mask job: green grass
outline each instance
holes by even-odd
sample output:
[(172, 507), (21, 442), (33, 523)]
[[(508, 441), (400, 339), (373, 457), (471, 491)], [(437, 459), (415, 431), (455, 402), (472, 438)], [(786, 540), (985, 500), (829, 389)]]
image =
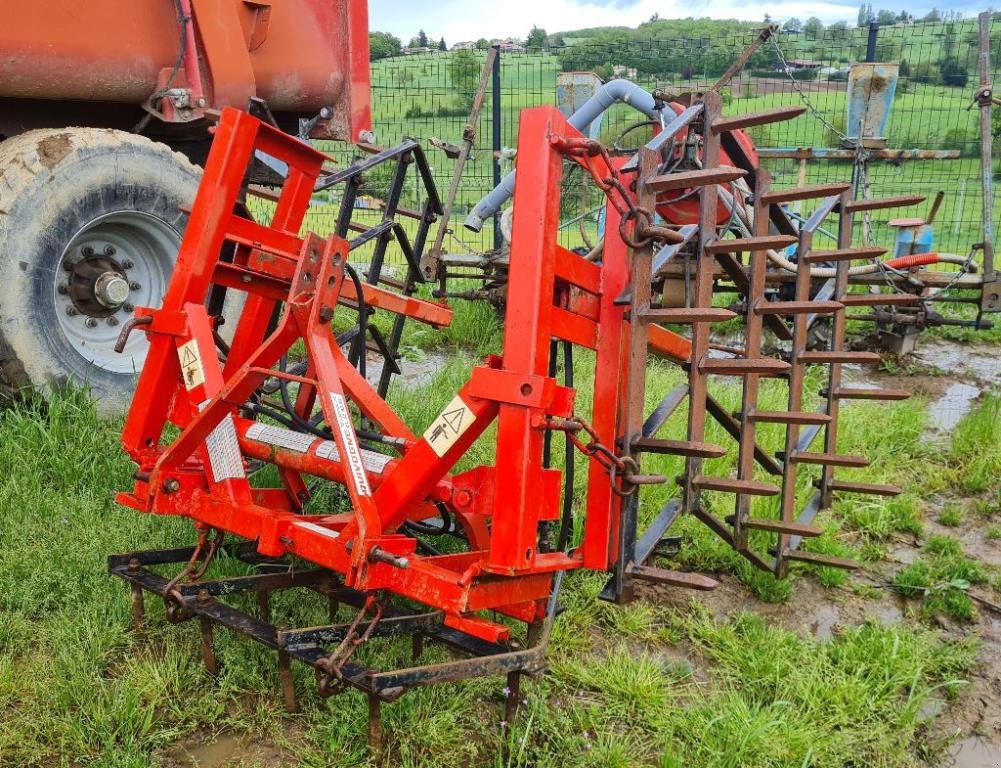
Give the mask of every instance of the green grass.
[[(569, 577), (551, 650), (552, 674), (526, 686), (528, 705), (512, 730), (500, 727), (503, 680), (485, 679), (415, 691), (384, 709), (384, 728), (393, 765), (564, 765), (572, 754), (575, 765), (757, 766), (873, 764), (910, 766), (922, 748), (920, 706), (935, 690), (955, 691), (973, 657), (974, 645), (950, 643), (923, 629), (866, 625), (818, 643), (746, 614), (716, 620), (697, 606), (670, 610), (644, 601), (623, 609), (596, 602), (604, 577), (580, 572)], [(56, 765), (145, 766), (154, 752), (193, 734), (233, 732), (285, 747), (304, 766), (365, 764), (363, 698), (350, 694), (335, 699), (329, 710), (315, 697), (309, 671), (294, 666), (304, 712), (294, 717), (281, 711), (273, 655), (220, 629), (215, 635), (223, 673), (213, 681), (200, 666), (196, 628), (165, 624), (162, 607), (150, 600), (148, 626), (142, 636), (131, 632), (126, 588), (104, 571), (107, 552), (190, 543), (193, 533), (184, 521), (141, 515), (113, 504), (113, 491), (128, 486), (131, 467), (117, 449), (118, 424), (99, 421), (81, 394), (55, 399), (48, 411), (8, 411), (0, 415), (0, 463), (18, 469), (0, 476), (0, 689), (0, 763), (13, 766)], [(452, 355), (427, 388), (394, 390), (392, 399), (406, 419), (421, 426), (433, 417), (485, 350), (495, 349), (496, 335), (477, 332), (448, 339), (469, 351)], [(683, 560), (738, 574), (763, 599), (786, 599), (790, 584), (753, 571), (702, 527), (687, 519), (676, 531), (685, 537)], [(389, 642), (360, 650), (360, 657), (382, 665), (406, 662), (407, 644)], [(275, 601), (291, 623), (323, 622), (322, 604)], [(463, 466), (490, 460), (489, 434), (472, 449)], [(667, 385), (679, 375), (672, 366), (653, 365), (654, 380)], [(838, 522), (817, 546), (839, 550)], [(853, 425), (846, 408), (846, 440), (861, 440), (862, 425)], [(690, 655), (709, 678), (696, 677), (678, 651)], [(904, 426), (915, 419), (904, 409), (891, 418)], [(219, 566), (225, 574), (243, 567), (226, 561)], [(448, 658), (442, 650), (431, 650), (427, 660)]]
[(988, 578), (987, 571), (982, 563), (965, 555), (958, 541), (947, 536), (931, 536), (926, 543), (921, 557), (898, 572), (893, 579), (893, 585), (905, 597), (922, 598), (922, 613), (928, 617), (942, 614), (961, 621), (973, 621), (977, 615), (975, 606), (968, 593), (971, 585), (985, 583)]
[[(551, 673), (524, 688), (528, 703), (514, 727), (502, 728), (503, 679), (489, 678), (413, 691), (383, 710), (388, 764), (406, 766), (772, 766), (910, 765), (930, 755), (920, 708), (931, 697), (958, 692), (976, 651), (975, 641), (954, 643), (921, 626), (864, 624), (820, 642), (748, 613), (715, 618), (697, 602), (679, 609), (642, 601), (623, 608), (598, 602), (605, 575), (573, 572), (567, 580), (549, 654)], [(325, 705), (316, 696), (310, 671), (293, 666), (303, 713), (289, 716), (281, 708), (275, 659), (269, 651), (220, 629), (215, 633), (222, 674), (214, 680), (200, 666), (197, 627), (167, 625), (161, 604), (149, 600), (149, 621), (142, 635), (131, 632), (127, 589), (106, 573), (105, 556), (112, 552), (190, 544), (194, 533), (184, 520), (141, 515), (114, 504), (113, 492), (129, 486), (132, 467), (118, 449), (119, 423), (100, 421), (82, 393), (68, 393), (43, 409), (0, 412), (0, 466), (16, 468), (0, 478), (0, 766), (147, 766), (159, 750), (187, 738), (204, 739), (222, 731), (273, 743), (304, 766), (365, 766), (365, 701), (350, 692)], [(909, 490), (895, 499), (845, 496), (821, 521), (826, 533), (807, 545), (813, 551), (866, 559), (900, 531), (921, 532), (921, 503), (935, 449), (923, 441), (924, 404), (907, 401), (888, 405), (847, 404), (843, 412), (840, 451), (870, 455), (874, 465), (861, 475), (874, 482), (900, 482)], [(393, 387), (390, 400), (406, 421), (422, 431), (487, 353), (500, 351), (499, 318), (482, 304), (458, 302), (450, 329), (409, 328), (404, 342), (418, 355), (442, 352), (446, 359), (425, 387)], [(781, 582), (755, 569), (695, 519), (685, 517), (670, 531), (682, 539), (679, 555), (664, 564), (736, 576), (762, 602), (788, 601), (798, 578), (814, 578), (830, 588), (851, 585), (843, 571), (796, 566), (793, 578)], [(924, 598), (927, 613), (962, 608), (966, 584), (982, 579), (978, 564), (963, 557), (954, 542), (932, 538), (905, 589)], [(980, 414), (961, 426), (949, 458), (951, 472), (971, 465), (993, 439)], [(323, 601), (275, 597), (275, 614), (291, 625), (306, 626), (325, 622)], [(380, 641), (358, 651), (358, 659), (382, 666), (408, 663), (408, 642)], [(651, 362), (647, 407), (684, 378), (677, 366)], [(593, 356), (579, 352), (575, 360), (579, 412), (589, 415)], [(644, 494), (640, 520), (645, 524), (678, 489), (670, 483)], [(493, 461), (493, 428), (466, 454), (458, 470)], [(784, 384), (763, 383), (762, 408), (783, 407)], [(675, 476), (683, 465), (677, 457), (656, 457), (650, 471)], [(725, 384), (713, 389), (728, 410), (739, 402), (739, 389)], [(583, 458), (578, 457), (575, 497), (581, 504), (587, 492)], [(814, 473), (803, 470), (796, 492), (800, 504), (808, 498)], [(733, 499), (711, 494), (709, 504), (720, 517), (728, 513)], [(760, 438), (772, 451), (780, 444), (781, 430), (763, 427)], [(663, 437), (679, 436), (685, 417), (683, 409), (665, 427)], [(244, 573), (247, 566), (224, 559), (214, 574)], [(724, 474), (732, 467), (733, 456), (713, 463), (712, 472)], [(761, 499), (754, 514), (775, 514), (774, 501)], [(425, 661), (444, 661), (449, 654), (431, 647)], [(707, 439), (725, 443), (728, 438), (714, 425)], [(755, 545), (763, 551), (770, 540), (755, 533)]]
[(1001, 395), (989, 392), (975, 408), (962, 419), (953, 432), (950, 458), (956, 470), (957, 483), (962, 490), (974, 493), (994, 488), (1001, 465)]
[(939, 524), (948, 527), (958, 527), (964, 522), (964, 515), (962, 505), (957, 502), (950, 502), (945, 504), (938, 517)]

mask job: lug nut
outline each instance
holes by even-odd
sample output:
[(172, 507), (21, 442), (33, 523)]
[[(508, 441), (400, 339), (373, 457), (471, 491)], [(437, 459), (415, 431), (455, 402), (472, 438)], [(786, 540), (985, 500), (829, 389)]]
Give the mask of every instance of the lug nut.
[(116, 326), (120, 323), (117, 318), (113, 316), (109, 316), (106, 320), (106, 323), (110, 326)]
[(139, 282), (135, 281), (131, 281), (129, 284), (130, 289), (134, 291), (139, 289), (141, 288), (141, 284)]
[(122, 305), (121, 309), (127, 312), (133, 312), (135, 308), (132, 303), (127, 302)]
[(68, 284), (64, 283), (60, 283), (57, 288), (59, 295), (67, 295), (69, 290)]
[(75, 316), (78, 314), (78, 310), (72, 305), (66, 307), (66, 314), (69, 316)]
[(85, 257), (92, 257), (95, 253), (93, 248), (90, 246), (84, 246), (81, 250), (82, 255)]
[(105, 256), (113, 256), (116, 252), (116, 248), (112, 245), (109, 244), (104, 247), (103, 252)]
[(131, 259), (126, 259), (122, 261), (122, 266), (125, 270), (130, 269), (134, 267), (134, 263)]
[(88, 317), (85, 322), (86, 326), (90, 328), (96, 327), (98, 323), (97, 319), (92, 317)]

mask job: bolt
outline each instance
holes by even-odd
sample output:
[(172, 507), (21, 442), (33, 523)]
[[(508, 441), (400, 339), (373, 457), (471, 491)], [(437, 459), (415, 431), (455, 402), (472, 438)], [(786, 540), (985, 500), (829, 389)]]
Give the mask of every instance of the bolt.
[(164, 481), (162, 485), (162, 490), (166, 493), (174, 493), (180, 490), (180, 482), (175, 478), (171, 478)]
[(113, 256), (116, 252), (116, 248), (112, 245), (109, 244), (104, 247), (103, 252), (105, 256)]
[(117, 318), (113, 316), (109, 316), (106, 320), (107, 325), (112, 326), (116, 326), (120, 323)]
[(333, 318), (334, 313), (332, 308), (328, 306), (322, 306), (319, 312), (319, 319), (325, 323), (330, 322)]
[(133, 261), (130, 259), (125, 259), (122, 263), (122, 267), (127, 270), (132, 268), (135, 266)]
[(92, 317), (88, 317), (85, 322), (86, 326), (90, 328), (96, 327), (98, 323), (97, 319)]
[(68, 294), (69, 291), (68, 284), (64, 283), (60, 283), (57, 289), (59, 294), (64, 295)]
[(135, 281), (131, 281), (129, 284), (130, 289), (134, 291), (138, 290), (141, 288), (141, 284), (139, 282)]
[(78, 310), (74, 306), (70, 305), (66, 307), (66, 314), (69, 316), (75, 316), (78, 314)]
[(93, 248), (90, 245), (82, 247), (81, 252), (83, 256), (88, 258), (93, 256), (95, 252)]

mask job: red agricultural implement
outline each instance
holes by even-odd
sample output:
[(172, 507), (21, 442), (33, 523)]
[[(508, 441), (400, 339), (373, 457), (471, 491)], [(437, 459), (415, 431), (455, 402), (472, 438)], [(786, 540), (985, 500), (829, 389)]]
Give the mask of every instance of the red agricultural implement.
[[(138, 466), (135, 487), (117, 500), (142, 512), (189, 517), (199, 534), (191, 549), (136, 552), (110, 557), (110, 571), (132, 584), (136, 617), (142, 619), (144, 589), (164, 597), (171, 621), (200, 620), (206, 661), (213, 670), (212, 627), (223, 624), (277, 650), (287, 704), (296, 706), (289, 664), (293, 657), (312, 666), (325, 696), (351, 686), (369, 695), (373, 743), (378, 743), (378, 706), (419, 685), (488, 674), (508, 674), (509, 720), (517, 703), (520, 675), (542, 671), (563, 573), (581, 568), (609, 572), (608, 599), (627, 600), (637, 579), (707, 590), (716, 584), (708, 576), (665, 570), (648, 561), (674, 519), (692, 514), (759, 567), (782, 577), (793, 560), (849, 569), (854, 563), (801, 550), (802, 540), (822, 533), (813, 520), (836, 492), (892, 494), (898, 489), (840, 480), (835, 468), (866, 466), (866, 458), (837, 453), (837, 415), (844, 398), (904, 398), (903, 392), (850, 389), (841, 380), (842, 364), (870, 362), (875, 356), (844, 350), (847, 263), (867, 253), (851, 246), (852, 217), (863, 208), (905, 201), (851, 201), (845, 184), (772, 193), (763, 171), (756, 182), (757, 231), (742, 239), (724, 239), (718, 224), (719, 188), (746, 173), (719, 163), (721, 138), (734, 129), (790, 117), (783, 111), (725, 118), (712, 91), (690, 106), (669, 129), (697, 128), (704, 141), (700, 171), (666, 173), (660, 151), (643, 149), (634, 164), (584, 137), (553, 107), (522, 112), (503, 352), (479, 365), (430, 424), (406, 424), (361, 372), (335, 332), (338, 319), (375, 311), (440, 328), (452, 319), (448, 306), (415, 296), (416, 263), (403, 286), (355, 279), (346, 234), (299, 234), (325, 159), (321, 153), (243, 112), (223, 111), (168, 292), (160, 309), (139, 308), (125, 333), (145, 332), (151, 347), (123, 433), (123, 445)], [(837, 262), (831, 296), (813, 299), (810, 271), (801, 269), (794, 296), (782, 302), (764, 300), (765, 249), (787, 247), (797, 238), (769, 232), (763, 210), (792, 195), (817, 205), (798, 237), (800, 263)], [(600, 263), (590, 261), (557, 245), (561, 176), (568, 160), (590, 174), (606, 193), (607, 238)], [(237, 210), (249, 163), (260, 152), (288, 167), (269, 223), (255, 223)], [(290, 588), (317, 591), (332, 603), (328, 625), (284, 629), (271, 621), (269, 594)], [(736, 314), (713, 306), (713, 283), (721, 269), (744, 293), (745, 345), (721, 355), (711, 348), (710, 328)], [(661, 306), (652, 292), (652, 275), (687, 247), (697, 253), (691, 303), (685, 307)], [(414, 638), (414, 665), (377, 671), (357, 662), (353, 651), (370, 639), (403, 635)], [(576, 505), (566, 468), (550, 467), (551, 440), (560, 435), (587, 456), (587, 498)], [(682, 457), (681, 495), (658, 507), (644, 533), (637, 529), (646, 490), (674, 481), (658, 471), (667, 457)], [(699, 223), (677, 228), (654, 223), (658, 196), (695, 189)], [(206, 302), (218, 290), (246, 295), (230, 344), (222, 344)], [(648, 355), (671, 358), (684, 368), (688, 384), (672, 392), (648, 392)], [(592, 351), (593, 375), (589, 393), (556, 377), (558, 349), (569, 371), (572, 347)], [(251, 575), (205, 579), (211, 560), (222, 550), (265, 569)], [(787, 408), (771, 412), (758, 407), (758, 382), (767, 376), (788, 383)], [(807, 319), (816, 313), (832, 316), (834, 332), (827, 350), (807, 351)], [(839, 217), (839, 249), (813, 252), (810, 235), (830, 214)], [(731, 451), (706, 439), (712, 420), (736, 441), (736, 469), (720, 474), (713, 463)], [(819, 410), (805, 410), (806, 366), (821, 365), (828, 372)], [(709, 389), (718, 377), (742, 382), (739, 409), (731, 413)], [(313, 495), (316, 479), (344, 487), (344, 503), (317, 508)], [(494, 463), (455, 470), (476, 440), (492, 443)], [(780, 424), (785, 434), (777, 459), (757, 442), (759, 424)], [(440, 642), (460, 653), (450, 661), (420, 665), (423, 640)], [(791, 343), (785, 358), (764, 356), (761, 341), (766, 324)], [(450, 552), (427, 551), (420, 534), (444, 529), (455, 520)], [(687, 402), (682, 440), (658, 436), (668, 419)], [(796, 477), (817, 467), (816, 493), (802, 506)], [(281, 391), (288, 405), (287, 419), (269, 417), (264, 395)], [(259, 595), (257, 616), (226, 601), (246, 591)], [(250, 474), (265, 464), (275, 468), (276, 484), (252, 483)], [(351, 606), (352, 620), (338, 622), (337, 608)], [(689, 326), (690, 338), (663, 325)], [(732, 511), (720, 517), (720, 497)], [(164, 576), (158, 567), (183, 565)]]

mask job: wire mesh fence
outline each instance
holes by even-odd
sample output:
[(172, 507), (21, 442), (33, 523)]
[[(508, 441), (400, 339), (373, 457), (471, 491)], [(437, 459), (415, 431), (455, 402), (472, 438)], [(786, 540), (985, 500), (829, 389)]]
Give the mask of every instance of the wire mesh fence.
[[(923, 193), (929, 200), (905, 214), (924, 217), (939, 190), (945, 193), (935, 221), (934, 249), (964, 255), (982, 238), (979, 109), (970, 107), (978, 81), (979, 37), (977, 19), (937, 23), (903, 24), (890, 27), (853, 28), (842, 25), (782, 34), (759, 49), (723, 91), (726, 113), (734, 114), (788, 105), (804, 105), (808, 111), (797, 119), (750, 130), (777, 187), (850, 180), (855, 153), (848, 148), (848, 82), (851, 65), (868, 60), (895, 64), (896, 82), (889, 88), (888, 117), (883, 133), (886, 149), (906, 151), (899, 156), (871, 156), (866, 164), (869, 196)], [(759, 31), (749, 26), (724, 35), (700, 38), (661, 35), (645, 38), (625, 30), (598, 40), (578, 39), (542, 50), (501, 50), (499, 90), (490, 89), (478, 123), (474, 150), (463, 175), (446, 249), (451, 253), (484, 252), (495, 244), (492, 221), (476, 234), (460, 225), (467, 212), (494, 186), (495, 172), (503, 175), (513, 169), (520, 111), (526, 107), (559, 103), (558, 89), (570, 73), (595, 73), (604, 80), (620, 76), (679, 100), (714, 83)], [(455, 161), (435, 145), (460, 143), (486, 56), (485, 50), (456, 50), (382, 59), (371, 64), (374, 130), (382, 146), (413, 136), (425, 145), (440, 189), (447, 189)], [(601, 140), (627, 147), (642, 144), (652, 129), (633, 108), (618, 104), (606, 113), (595, 130)], [(565, 245), (589, 245), (599, 226), (592, 195), (569, 195), (561, 237)], [(370, 176), (357, 205), (377, 213), (379, 195), (390, 179)], [(336, 198), (318, 201), (309, 224), (321, 230), (332, 227)], [(996, 82), (1001, 65), (1001, 23), (995, 21), (990, 39), (991, 79)], [(888, 225), (889, 216), (872, 220), (869, 239), (891, 246), (897, 231)], [(331, 145), (325, 149), (349, 163), (354, 149)], [(416, 186), (404, 194), (404, 205), (417, 207), (421, 192)], [(568, 173), (567, 188), (578, 182)]]

